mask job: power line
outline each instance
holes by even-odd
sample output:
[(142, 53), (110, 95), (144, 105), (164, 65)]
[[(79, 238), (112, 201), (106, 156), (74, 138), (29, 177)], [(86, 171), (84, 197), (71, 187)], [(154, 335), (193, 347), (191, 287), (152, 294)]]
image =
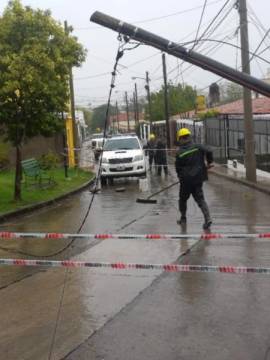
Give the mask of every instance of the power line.
[[(144, 20), (135, 22), (135, 24), (141, 23), (152, 22), (158, 20), (164, 19), (170, 17), (179, 15), (189, 13), (187, 12), (192, 12), (192, 11), (200, 9), (206, 6), (199, 5), (201, 6), (199, 6), (184, 10), (174, 13), (170, 14), (155, 18), (149, 19)], [(215, 4), (223, 0), (218, 0), (209, 3), (208, 6)]]
[[(141, 63), (153, 58), (154, 57), (158, 56), (160, 53), (160, 51), (155, 53), (154, 54), (142, 59), (128, 65), (124, 65), (118, 64), (123, 67), (125, 68), (122, 70), (127, 70), (128, 68), (131, 72), (130, 68)], [(75, 78), (74, 80), (86, 80), (88, 79), (101, 77), (106, 75), (111, 74), (111, 72), (107, 72), (105, 73), (97, 74), (92, 76), (88, 76), (79, 78)], [(206, 32), (215, 20), (216, 18), (221, 12), (230, 0), (227, 0), (226, 2), (219, 11), (217, 15), (216, 16), (207, 27), (203, 34)], [(220, 2), (222, 0), (219, 0), (208, 4), (207, 6), (209, 6), (211, 4)], [(195, 32), (193, 31), (182, 39), (182, 41), (188, 36)], [(204, 6), (200, 6), (197, 8), (201, 8)]]
[[(266, 29), (258, 17), (253, 9), (249, 3), (248, 6), (248, 7), (250, 11), (253, 15), (255, 20), (257, 20), (257, 22), (261, 28), (262, 28), (265, 33), (266, 31)], [(270, 40), (270, 35), (269, 38)]]
[[(257, 56), (256, 54), (264, 40), (267, 35), (268, 37), (269, 31), (270, 33), (270, 28), (266, 31), (265, 35), (259, 44), (256, 49), (252, 54), (252, 56), (249, 60), (249, 64), (255, 56)], [(221, 81), (222, 81), (223, 78), (218, 78), (220, 79), (215, 82), (218, 83)], [(209, 87), (208, 85), (207, 87), (206, 87), (200, 90), (202, 91)], [(264, 60), (267, 62), (268, 62), (265, 58)]]
[[(215, 54), (222, 46), (222, 41), (221, 41), (219, 42), (213, 46), (207, 49), (206, 48), (203, 50), (209, 50), (203, 55), (208, 55), (213, 54), (213, 50)], [(186, 69), (184, 69), (182, 73), (184, 73), (188, 70), (194, 66), (195, 65), (190, 64)], [(223, 40), (228, 39), (226, 38), (231, 38), (231, 35), (228, 35), (224, 37)]]
[[(110, 87), (107, 104), (104, 127), (103, 136), (103, 142), (102, 147), (104, 146), (105, 140), (105, 136), (107, 132), (108, 123), (111, 97), (114, 86), (116, 74), (117, 74), (117, 67), (119, 60), (124, 54), (124, 44), (121, 44), (121, 39), (119, 39), (119, 44), (114, 66), (111, 75), (112, 75), (111, 80)], [(49, 354), (49, 360), (50, 360), (53, 353), (58, 326), (60, 318), (60, 314), (63, 302), (65, 291), (67, 280), (67, 276), (68, 272), (66, 270), (65, 274), (63, 287), (61, 293), (57, 314), (52, 338), (50, 345)], [(100, 178), (102, 166), (101, 168), (103, 153), (101, 153), (99, 163), (99, 165), (96, 178), (95, 177), (94, 189), (87, 210), (81, 223), (77, 231), (77, 235), (80, 233), (91, 211), (94, 200), (97, 190), (98, 182)], [(75, 239), (74, 237), (66, 248), (72, 244)]]
[[(129, 21), (132, 22), (134, 24), (139, 24), (153, 22), (158, 20), (162, 20), (167, 18), (176, 16), (184, 14), (197, 10), (201, 9), (203, 6), (201, 5), (196, 7), (195, 7), (184, 10), (179, 11), (165, 15), (157, 17), (145, 19), (143, 20), (133, 21)], [(98, 26), (91, 26), (93, 27), (74, 28), (74, 30), (89, 30), (101, 28)], [(208, 3), (208, 6), (213, 5), (222, 1), (223, 0), (217, 0)]]
[(199, 22), (195, 38), (195, 41), (191, 50), (193, 50), (195, 47), (197, 43), (197, 39), (200, 29), (203, 17), (207, 3), (207, 0), (205, 0), (204, 3), (202, 11)]
[[(233, 10), (234, 6), (231, 6), (228, 10), (215, 26), (211, 29), (209, 29), (209, 32), (205, 31), (201, 36), (202, 37), (206, 36), (210, 37), (218, 28), (221, 25), (231, 12)], [(213, 24), (218, 18), (218, 16), (216, 16), (213, 20)], [(225, 9), (225, 5), (231, 0), (227, 0), (227, 1), (224, 6), (223, 9)]]
[(270, 49), (270, 46), (267, 46), (265, 49), (258, 53), (260, 54), (257, 55), (260, 55), (264, 53), (266, 51)]
[[(260, 27), (258, 23), (255, 21), (253, 17), (249, 16), (250, 21), (252, 25), (254, 25), (257, 31), (261, 37), (263, 37), (266, 31), (264, 28)], [(264, 39), (266, 46), (269, 47), (269, 41), (267, 44), (266, 39)]]
[[(217, 29), (227, 17), (232, 10), (233, 8), (233, 6), (232, 5), (223, 17), (215, 27), (213, 30), (212, 28), (210, 32), (209, 33), (208, 31), (215, 22), (223, 11), (230, 0), (227, 0), (225, 3), (218, 12), (207, 27), (204, 31), (200, 38), (197, 42), (198, 43), (203, 36), (207, 34), (207, 36), (211, 36)], [(183, 62), (168, 73), (169, 74), (176, 70), (176, 69), (180, 69), (178, 68), (183, 65), (184, 61), (181, 61)], [(191, 67), (195, 65), (189, 65), (187, 69)], [(178, 42), (179, 45), (182, 45), (183, 43)], [(185, 72), (186, 70), (186, 69), (184, 70)], [(208, 32), (208, 35), (207, 33)], [(182, 73), (183, 75), (183, 72)]]
[[(201, 39), (200, 42), (214, 42), (219, 43), (233, 47), (237, 49), (241, 49), (241, 47), (239, 46), (225, 41), (213, 39)], [(270, 61), (266, 60), (265, 58), (261, 57), (260, 56), (256, 54), (260, 47), (264, 39), (260, 42), (260, 43), (256, 50), (254, 52), (250, 51), (247, 52), (252, 56), (251, 60), (255, 57), (265, 62), (270, 65)], [(197, 42), (197, 40), (194, 40), (187, 42), (188, 44), (192, 43)], [(267, 31), (270, 32), (270, 29)]]
[[(206, 54), (204, 55), (209, 55), (210, 53), (214, 51), (216, 52), (222, 45), (222, 40), (221, 43), (219, 41), (218, 44), (214, 45), (213, 47), (209, 48), (208, 47), (203, 50), (208, 50)], [(195, 65), (191, 64), (189, 64), (181, 73), (182, 78), (183, 78), (183, 74)], [(223, 40), (227, 39), (225, 38), (230, 38), (230, 35), (226, 35), (228, 36), (225, 36)], [(175, 81), (176, 77), (175, 77), (173, 81)], [(175, 70), (174, 68), (172, 71)], [(183, 61), (182, 64), (184, 63)]]
[[(231, 0), (227, 0), (225, 3), (214, 17), (207, 27), (206, 28), (200, 37), (200, 38), (204, 37), (207, 33), (207, 32), (215, 22), (218, 18), (219, 16), (223, 11), (229, 2)], [(212, 30), (212, 33), (207, 35), (209, 36), (214, 33), (213, 32)], [(214, 31), (215, 31), (217, 27), (216, 27)], [(223, 17), (222, 22), (224, 19)], [(227, 14), (226, 15), (227, 17)]]
[[(254, 57), (254, 56), (258, 56), (256, 54), (261, 46), (265, 39), (268, 35), (270, 32), (270, 27), (266, 32), (263, 38), (259, 44), (258, 45), (256, 49), (252, 55), (252, 56), (249, 61), (250, 63)], [(269, 62), (265, 60), (266, 62), (270, 64)]]
[(73, 79), (77, 81), (80, 80), (84, 80), (88, 79), (101, 77), (104, 76), (109, 75), (112, 73), (110, 72), (104, 72), (106, 73), (102, 73), (94, 75), (83, 77), (75, 78)]
[(126, 69), (128, 69), (133, 66), (139, 64), (152, 58), (158, 56), (156, 55), (160, 55), (160, 51), (159, 51), (154, 54), (142, 59), (135, 62), (126, 66)]
[[(206, 55), (210, 54), (209, 53), (217, 48), (223, 46), (220, 44), (215, 44), (215, 45), (211, 47), (211, 46), (212, 45), (208, 46), (202, 50), (202, 52), (206, 50), (208, 50), (208, 52), (204, 54)], [(190, 64), (182, 71), (182, 74), (192, 67), (196, 65)], [(172, 70), (168, 72), (168, 75), (172, 73), (176, 70), (177, 70), (178, 66), (176, 66), (176, 67), (172, 69)], [(230, 35), (226, 35), (222, 40), (225, 40), (226, 38), (230, 38), (232, 34), (231, 35), (231, 31), (230, 30)], [(181, 65), (185, 62), (183, 61), (180, 65)], [(156, 80), (157, 80), (161, 78), (157, 78)], [(232, 33), (235, 33), (235, 29), (234, 32)]]

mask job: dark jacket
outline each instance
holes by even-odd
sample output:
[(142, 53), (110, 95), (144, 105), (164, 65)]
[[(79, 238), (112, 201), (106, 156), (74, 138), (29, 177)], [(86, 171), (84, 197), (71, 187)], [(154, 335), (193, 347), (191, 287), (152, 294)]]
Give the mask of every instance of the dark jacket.
[(146, 151), (146, 155), (149, 155), (150, 157), (154, 157), (155, 153), (156, 144), (155, 140), (149, 140), (147, 143), (146, 148), (145, 146)]
[(167, 164), (166, 147), (165, 143), (161, 140), (158, 140), (156, 146), (155, 160), (157, 164), (164, 165), (162, 164)]
[(204, 146), (200, 144), (196, 144), (191, 141), (184, 144), (180, 145), (179, 149), (176, 154), (175, 166), (178, 177), (180, 180), (180, 182), (188, 183), (193, 185), (202, 183), (203, 181), (207, 180), (207, 172), (206, 161), (208, 166), (210, 164), (213, 162), (213, 154), (211, 150)]

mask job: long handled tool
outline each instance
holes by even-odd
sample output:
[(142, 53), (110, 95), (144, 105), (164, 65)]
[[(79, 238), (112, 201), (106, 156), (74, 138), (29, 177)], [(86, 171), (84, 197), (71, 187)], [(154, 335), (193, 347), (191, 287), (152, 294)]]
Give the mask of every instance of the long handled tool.
[(157, 203), (157, 200), (152, 198), (162, 192), (180, 183), (178, 181), (171, 184), (152, 194), (146, 198), (137, 198), (136, 201), (138, 203), (150, 204), (154, 204)]

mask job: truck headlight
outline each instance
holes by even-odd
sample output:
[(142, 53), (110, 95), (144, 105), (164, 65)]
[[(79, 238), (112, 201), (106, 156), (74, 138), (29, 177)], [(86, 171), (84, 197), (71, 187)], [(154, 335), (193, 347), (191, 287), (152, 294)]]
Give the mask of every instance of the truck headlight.
[(142, 161), (143, 159), (143, 155), (137, 155), (134, 157), (134, 161)]
[(107, 158), (102, 158), (102, 163), (106, 164), (110, 162), (109, 161)]

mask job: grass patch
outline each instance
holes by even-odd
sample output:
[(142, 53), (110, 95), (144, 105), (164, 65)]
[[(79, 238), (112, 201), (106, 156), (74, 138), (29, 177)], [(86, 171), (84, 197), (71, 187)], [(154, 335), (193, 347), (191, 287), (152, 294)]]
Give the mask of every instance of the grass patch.
[(55, 169), (53, 172), (53, 177), (56, 183), (56, 184), (46, 188), (44, 187), (41, 188), (37, 185), (26, 185), (22, 182), (22, 201), (18, 202), (14, 202), (13, 198), (14, 190), (15, 173), (13, 170), (0, 172), (0, 215), (10, 211), (18, 209), (41, 202), (51, 200), (59, 196), (70, 192), (78, 188), (83, 184), (90, 180), (94, 176), (93, 173), (84, 171), (79, 169), (69, 169), (68, 172), (69, 178), (65, 179), (64, 169)]

